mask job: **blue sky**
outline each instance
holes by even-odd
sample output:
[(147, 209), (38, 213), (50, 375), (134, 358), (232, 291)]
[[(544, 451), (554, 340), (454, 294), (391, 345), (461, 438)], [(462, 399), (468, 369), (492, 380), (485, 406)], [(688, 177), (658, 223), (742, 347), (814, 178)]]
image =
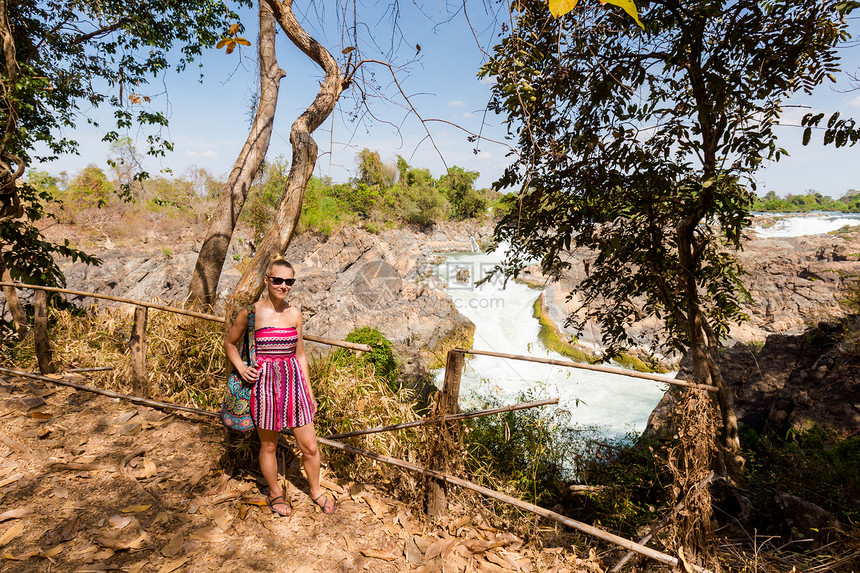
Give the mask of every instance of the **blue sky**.
[[(483, 113), (490, 95), (489, 83), (475, 77), (483, 59), (482, 49), (489, 51), (495, 39), (494, 15), (487, 11), (500, 9), (498, 3), (470, 2), (469, 20), (476, 25), (474, 35), (461, 11), (448, 20), (445, 3), (428, 3), (420, 9), (413, 3), (401, 2), (399, 21), (402, 37), (394, 48), (395, 63), (412, 62), (397, 75), (414, 108), (426, 119), (441, 119), (497, 141), (505, 140), (500, 117)], [(175, 150), (163, 159), (146, 159), (144, 166), (155, 176), (160, 169), (169, 169), (177, 176), (193, 165), (211, 170), (216, 176), (228, 173), (247, 136), (251, 101), (256, 88), (255, 46), (229, 54), (212, 49), (201, 58), (202, 69), (191, 66), (184, 74), (167, 73), (140, 93), (152, 97), (152, 106), (168, 114), (171, 124), (165, 135), (175, 143)], [(364, 72), (388, 99), (373, 97), (369, 108), (377, 120), (353, 117), (355, 89), (345, 92), (334, 115), (314, 133), (321, 155), (315, 172), (342, 182), (355, 174), (355, 153), (365, 147), (379, 151), (384, 161), (393, 163), (400, 154), (413, 166), (428, 167), (436, 177), (453, 164), (479, 173), (478, 186), (490, 186), (508, 163), (506, 146), (488, 142), (477, 144), (467, 141), (466, 133), (448, 124), (433, 121), (427, 125), (444, 163), (398, 92), (386, 67), (367, 65)], [(802, 148), (800, 128), (779, 127), (780, 143), (791, 155), (759, 172), (757, 192), (802, 193), (812, 189), (837, 198), (850, 188), (860, 188), (860, 177), (854, 167), (860, 160), (860, 147), (839, 150), (813, 145)], [(322, 72), (279, 33), (278, 60), (287, 75), (281, 82), (277, 118), (268, 157), (292, 155), (288, 141), (291, 124), (314, 98)], [(797, 123), (806, 111), (841, 111), (844, 116), (860, 116), (860, 91), (843, 93), (851, 84), (844, 72), (836, 86), (822, 86), (810, 97), (799, 97), (789, 102), (802, 108), (786, 108), (784, 122)], [(383, 58), (392, 49), (390, 3), (369, 4), (361, 32), (365, 58)], [(79, 156), (69, 156), (42, 167), (55, 174), (63, 170), (71, 174), (91, 163), (107, 169), (108, 147), (100, 141), (102, 131), (82, 126), (74, 134), (81, 144)], [(301, 22), (341, 61), (341, 49), (349, 45), (337, 28), (333, 3), (325, 3), (325, 14), (306, 14)], [(860, 46), (843, 50), (843, 69), (851, 73), (860, 70)], [(256, 43), (256, 14), (249, 9), (241, 12), (246, 38)], [(102, 109), (88, 111), (93, 118), (109, 119)], [(146, 134), (133, 131), (127, 134), (143, 144)], [(854, 25), (855, 37), (860, 35), (860, 26)]]

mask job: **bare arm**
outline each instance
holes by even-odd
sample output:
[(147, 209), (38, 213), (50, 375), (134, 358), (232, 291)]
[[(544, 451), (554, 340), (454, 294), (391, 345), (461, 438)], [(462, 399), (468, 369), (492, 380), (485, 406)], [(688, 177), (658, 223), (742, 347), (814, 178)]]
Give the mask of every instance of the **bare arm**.
[(226, 357), (240, 377), (248, 383), (256, 382), (259, 372), (255, 365), (248, 366), (242, 361), (239, 350), (238, 345), (247, 330), (249, 325), (247, 308), (239, 312), (233, 325), (227, 334), (224, 341), (224, 348)]

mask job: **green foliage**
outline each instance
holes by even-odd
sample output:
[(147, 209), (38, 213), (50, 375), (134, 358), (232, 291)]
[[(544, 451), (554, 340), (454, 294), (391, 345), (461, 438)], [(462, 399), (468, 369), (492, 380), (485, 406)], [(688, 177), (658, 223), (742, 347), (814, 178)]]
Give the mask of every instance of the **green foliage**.
[[(465, 428), (466, 470), (478, 482), (544, 507), (551, 507), (562, 500), (567, 482), (571, 477), (571, 468), (565, 466), (574, 459), (577, 443), (575, 435), (567, 426), (567, 420), (555, 413), (548, 414), (540, 409), (528, 409), (471, 419), (464, 422)], [(494, 408), (502, 405), (497, 398), (489, 398), (486, 403), (479, 404), (477, 409)], [(529, 393), (525, 393), (517, 397), (518, 403), (540, 399)]]
[(851, 213), (860, 212), (860, 192), (850, 189), (844, 196), (836, 200), (814, 191), (801, 195), (794, 195), (790, 194), (784, 198), (780, 198), (772, 189), (763, 197), (756, 197), (751, 208), (756, 211), (787, 213), (792, 212), (831, 211)]
[(696, 2), (679, 9), (674, 4), (654, 3), (641, 6), (644, 32), (621, 12), (587, 5), (560, 19), (551, 18), (543, 1), (526, 0), (513, 4), (514, 24), (480, 74), (496, 78), (490, 108), (506, 117), (507, 127), (517, 140), (517, 158), (495, 185), (495, 189), (520, 188), (519, 201), (497, 227), (497, 239), (511, 244), (503, 270), (512, 276), (537, 259), (547, 275), (556, 276), (570, 263), (563, 254), (573, 246), (587, 246), (598, 253), (578, 291), (584, 300), (582, 319), (600, 322), (611, 355), (631, 344), (626, 326), (643, 311), (662, 319), (667, 331), (661, 342), (680, 349), (724, 337), (730, 323), (744, 319), (739, 300), (747, 295), (740, 278), (742, 271), (732, 253), (749, 221), (754, 174), (764, 159), (777, 159), (785, 152), (777, 147), (773, 126), (779, 121), (783, 99), (800, 90), (811, 90), (838, 69), (837, 45), (846, 38), (846, 22), (833, 3), (810, 0), (741, 1), (736, 3)]
[(72, 181), (66, 189), (63, 197), (63, 201), (74, 201), (84, 208), (90, 207), (102, 207), (107, 204), (114, 191), (113, 185), (109, 182), (104, 172), (93, 164), (89, 164)]
[(248, 193), (241, 217), (252, 227), (254, 240), (259, 242), (267, 231), (284, 195), (289, 169), (289, 161), (281, 155), (273, 160), (264, 162)]
[(486, 196), (472, 187), (479, 176), (479, 172), (468, 172), (459, 167), (455, 166), (448, 169), (448, 173), (440, 178), (439, 183), (442, 193), (446, 195), (452, 207), (452, 214), (459, 219), (482, 217), (486, 212), (488, 204)]
[(761, 531), (767, 531), (777, 511), (775, 493), (789, 493), (816, 504), (831, 512), (845, 523), (857, 523), (860, 519), (860, 436), (844, 438), (828, 434), (819, 428), (803, 433), (781, 437), (760, 435), (750, 428), (744, 428), (742, 442), (745, 446), (745, 454), (748, 460), (749, 491), (756, 509), (757, 523)]
[(657, 444), (643, 438), (635, 442), (630, 439), (614, 443), (590, 441), (587, 449), (580, 453), (578, 469), (580, 482), (600, 488), (586, 496), (580, 496), (577, 514), (603, 526), (607, 526), (630, 538), (636, 536), (640, 528), (653, 520), (656, 512), (664, 512), (672, 483), (672, 478), (654, 452), (663, 450)]
[(360, 327), (347, 334), (346, 341), (361, 344), (368, 344), (372, 351), (359, 353), (357, 357), (352, 358), (352, 352), (344, 349), (338, 351), (336, 355), (339, 360), (356, 360), (361, 363), (372, 364), (377, 376), (387, 381), (394, 391), (398, 390), (399, 367), (393, 353), (391, 343), (374, 327)]
[[(428, 169), (410, 167), (403, 157), (399, 157), (396, 166), (387, 165), (382, 162), (378, 153), (365, 149), (360, 152), (357, 159), (360, 175), (350, 183), (332, 185), (329, 180), (312, 177), (307, 187), (299, 228), (314, 230), (328, 235), (344, 224), (351, 224), (361, 221), (367, 231), (373, 233), (400, 225), (413, 225), (423, 228), (432, 227), (437, 221), (446, 220), (451, 216), (460, 219), (484, 216), (492, 198), (498, 200), (497, 195), (489, 190), (474, 190), (472, 186), (479, 173), (465, 171), (458, 167), (451, 168), (447, 174), (436, 181)], [(266, 217), (260, 217), (261, 225)], [(255, 200), (250, 196), (249, 204)]]
[(73, 246), (67, 239), (62, 243), (54, 243), (46, 239), (35, 223), (45, 218), (56, 218), (45, 210), (45, 206), (55, 202), (48, 190), (38, 190), (28, 183), (18, 187), (18, 194), (24, 213), (23, 217), (8, 220), (0, 224), (0, 255), (13, 280), (33, 284), (57, 286), (65, 286), (65, 277), (55, 261), (56, 256), (66, 257), (92, 265), (101, 265), (101, 260), (85, 253)]
[[(62, 275), (50, 258), (68, 251), (88, 262), (96, 260), (68, 247), (47, 241), (34, 226), (51, 197), (47, 194), (18, 186), (18, 180), (38, 153), (41, 160), (54, 160), (61, 154), (78, 152), (78, 142), (63, 135), (73, 132), (80, 119), (80, 110), (107, 105), (113, 110), (114, 125), (102, 138), (113, 143), (136, 124), (156, 128), (147, 138), (149, 155), (162, 155), (173, 146), (159, 135), (168, 122), (164, 113), (152, 107), (150, 97), (143, 94), (149, 80), (171, 68), (171, 59), (180, 71), (207, 46), (215, 45), (225, 26), (225, 20), (239, 19), (221, 0), (161, 0), (143, 6), (135, 3), (96, 0), (39, 2), (28, 0), (3, 4), (0, 24), (6, 56), (0, 83), (4, 95), (0, 104), (0, 123), (5, 127), (0, 143), (0, 250), (10, 269), (19, 275), (54, 283), (62, 282)], [(71, 192), (100, 206), (106, 201), (104, 180), (92, 172), (72, 186)]]

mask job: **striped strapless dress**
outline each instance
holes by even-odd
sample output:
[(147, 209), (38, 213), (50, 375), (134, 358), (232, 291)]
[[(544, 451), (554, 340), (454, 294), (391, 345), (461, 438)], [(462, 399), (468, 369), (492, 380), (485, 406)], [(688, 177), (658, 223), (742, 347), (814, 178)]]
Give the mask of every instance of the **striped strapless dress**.
[(303, 426), (313, 421), (315, 409), (306, 377), (295, 354), (295, 350), (298, 340), (298, 331), (294, 328), (263, 327), (255, 331), (256, 358), (261, 367), (259, 376), (251, 391), (250, 407), (252, 420), (257, 427), (274, 431)]

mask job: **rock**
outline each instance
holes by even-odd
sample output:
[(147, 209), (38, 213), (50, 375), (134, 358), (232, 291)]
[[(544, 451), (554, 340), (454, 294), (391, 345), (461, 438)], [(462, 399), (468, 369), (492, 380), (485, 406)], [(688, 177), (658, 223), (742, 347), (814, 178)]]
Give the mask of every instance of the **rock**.
[(794, 549), (803, 550), (810, 550), (820, 548), (837, 538), (841, 525), (833, 514), (815, 504), (786, 493), (780, 493), (775, 496), (776, 505), (781, 515), (777, 516), (781, 523), (783, 543), (798, 542)]
[[(433, 275), (438, 252), (471, 251), (475, 242), (486, 242), (491, 235), (492, 225), (469, 221), (460, 223), (442, 222), (428, 232), (405, 229), (396, 229), (374, 234), (355, 228), (344, 228), (329, 237), (309, 232), (295, 237), (287, 251), (286, 258), (295, 264), (297, 281), (290, 299), (302, 308), (305, 319), (305, 333), (341, 340), (353, 329), (365, 326), (375, 327), (394, 344), (400, 354), (406, 357), (405, 369), (421, 372), (455, 346), (470, 346), (475, 326), (456, 310), (442, 282)], [(113, 247), (105, 252), (92, 252), (105, 261), (99, 268), (66, 261), (62, 265), (70, 289), (147, 301), (157, 298), (176, 303), (184, 300), (197, 254), (192, 243), (156, 245), (154, 238), (136, 249)], [(232, 242), (218, 287), (222, 300), (229, 295), (241, 275), (237, 263), (251, 254), (252, 244), (238, 236)], [(90, 297), (72, 297), (71, 302), (85, 307), (95, 303)], [(309, 353), (328, 352), (327, 346), (308, 344)], [(99, 306), (113, 306), (120, 303), (98, 301)]]
[[(739, 422), (761, 433), (773, 433), (784, 436), (790, 431), (803, 432), (816, 426), (840, 435), (852, 435), (860, 425), (860, 384), (856, 377), (857, 342), (853, 333), (860, 327), (860, 318), (855, 317), (834, 323), (822, 323), (801, 335), (769, 335), (764, 345), (737, 345), (720, 353), (717, 358), (724, 381), (732, 390)], [(672, 404), (671, 392), (667, 392), (650, 416), (646, 432), (665, 437), (668, 414)], [(687, 357), (682, 361), (678, 378), (688, 377), (691, 360)]]
[[(742, 302), (742, 309), (751, 317), (748, 322), (731, 326), (726, 346), (763, 340), (771, 334), (799, 334), (810, 324), (845, 316), (845, 311), (841, 304), (860, 272), (860, 232), (831, 235), (761, 239), (750, 233), (737, 257), (746, 272), (743, 281), (752, 298), (752, 302)], [(585, 316), (580, 307), (582, 299), (576, 291), (578, 283), (583, 280), (594, 254), (587, 249), (576, 249), (566, 254), (566, 261), (571, 264), (558, 281), (550, 282), (537, 266), (528, 267), (522, 276), (525, 281), (544, 289), (549, 315), (557, 325), (563, 325), (569, 316)], [(659, 319), (643, 316), (629, 326), (628, 332), (636, 346), (650, 348), (659, 338), (663, 325)], [(581, 332), (572, 327), (564, 327), (565, 335), (577, 337), (581, 343), (600, 345), (602, 332), (599, 326), (589, 321)], [(666, 357), (677, 366), (681, 356), (671, 354)]]

